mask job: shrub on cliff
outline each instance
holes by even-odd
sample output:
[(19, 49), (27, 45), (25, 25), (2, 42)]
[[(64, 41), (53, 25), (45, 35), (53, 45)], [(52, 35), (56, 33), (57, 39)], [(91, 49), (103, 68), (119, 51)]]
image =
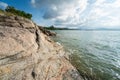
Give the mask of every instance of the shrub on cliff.
[(30, 19), (32, 18), (32, 14), (30, 14), (20, 10), (18, 10), (11, 6), (9, 6), (4, 10), (7, 12), (14, 13), (12, 14), (20, 16)]
[(1, 9), (0, 9), (0, 11), (5, 11)]
[(0, 13), (3, 13), (5, 11), (1, 9), (0, 8)]

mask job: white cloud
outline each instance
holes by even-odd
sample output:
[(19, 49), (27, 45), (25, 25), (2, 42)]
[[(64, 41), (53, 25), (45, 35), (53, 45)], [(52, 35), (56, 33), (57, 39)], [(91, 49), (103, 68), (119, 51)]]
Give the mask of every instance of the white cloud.
[(35, 0), (31, 0), (31, 3), (34, 4), (35, 4)]
[(5, 9), (8, 5), (8, 4), (0, 1), (0, 8)]
[[(119, 3), (120, 5), (120, 0), (114, 0), (113, 2), (109, 3), (108, 0), (97, 0), (93, 5), (93, 9), (90, 11), (89, 16), (90, 14), (89, 18), (91, 18), (91, 21), (89, 23), (92, 21), (92, 23), (95, 22), (95, 26), (104, 26), (102, 27), (107, 26), (105, 27), (109, 26), (115, 28), (113, 27), (117, 27), (120, 26), (120, 14), (119, 16), (120, 12), (119, 9), (120, 11), (120, 7)], [(96, 20), (97, 18), (97, 22)], [(87, 25), (89, 25), (88, 23)]]
[(31, 0), (31, 5), (32, 3), (33, 7), (37, 7), (35, 5), (35, 0)]
[(77, 27), (82, 26), (93, 26), (95, 27), (104, 26), (102, 27), (111, 26), (109, 27), (118, 26), (116, 27), (120, 26), (120, 0), (51, 0), (53, 1), (47, 0), (31, 0), (31, 3), (38, 8), (43, 9), (44, 9), (44, 13), (43, 16), (44, 20), (48, 19), (53, 21), (55, 25), (62, 26), (73, 27), (79, 26)]
[[(76, 13), (77, 11), (75, 10), (79, 10), (79, 12), (85, 11), (83, 10), (85, 9), (87, 4), (86, 5), (87, 1), (88, 0), (51, 0), (53, 1), (47, 0), (31, 0), (32, 3), (35, 3), (36, 6), (40, 8), (45, 8), (46, 9), (45, 13), (52, 13), (50, 15), (54, 14), (52, 15), (57, 14), (57, 16), (55, 16), (56, 19), (56, 17), (59, 19), (61, 19), (61, 17), (64, 21), (65, 18), (72, 17), (75, 15), (76, 15)], [(54, 16), (51, 16), (51, 18), (54, 18), (55, 17)]]

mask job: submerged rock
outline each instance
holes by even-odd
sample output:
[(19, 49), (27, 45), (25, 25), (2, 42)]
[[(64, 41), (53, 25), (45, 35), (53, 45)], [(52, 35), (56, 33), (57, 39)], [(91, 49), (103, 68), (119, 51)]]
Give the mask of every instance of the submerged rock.
[(67, 58), (67, 56), (62, 46), (57, 44), (53, 41), (46, 35), (41, 31), (40, 31), (39, 27), (34, 24), (31, 20), (26, 19), (16, 16), (10, 16), (0, 15), (0, 80), (82, 80), (78, 72), (77, 71), (66, 58)]

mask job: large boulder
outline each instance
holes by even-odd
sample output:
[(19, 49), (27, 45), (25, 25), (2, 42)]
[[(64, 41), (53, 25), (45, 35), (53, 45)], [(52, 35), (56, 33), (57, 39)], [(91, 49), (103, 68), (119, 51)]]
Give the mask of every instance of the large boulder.
[(47, 36), (41, 32), (39, 28), (30, 20), (26, 19), (16, 16), (7, 16), (3, 15), (1, 16), (0, 17), (0, 80), (82, 80), (77, 71), (70, 63), (68, 60), (67, 54), (66, 54), (61, 45), (57, 44), (53, 41)]

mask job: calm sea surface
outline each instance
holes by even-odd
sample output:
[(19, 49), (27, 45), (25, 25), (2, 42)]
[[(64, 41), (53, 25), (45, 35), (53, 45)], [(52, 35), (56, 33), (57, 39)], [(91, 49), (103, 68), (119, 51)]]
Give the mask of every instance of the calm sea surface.
[(58, 30), (54, 31), (57, 32), (57, 37), (54, 38), (54, 40), (62, 44), (66, 50), (70, 52), (71, 54), (71, 61), (73, 65), (77, 67), (77, 68), (81, 74), (84, 74), (97, 80), (120, 80), (120, 31), (89, 31), (71, 30)]

